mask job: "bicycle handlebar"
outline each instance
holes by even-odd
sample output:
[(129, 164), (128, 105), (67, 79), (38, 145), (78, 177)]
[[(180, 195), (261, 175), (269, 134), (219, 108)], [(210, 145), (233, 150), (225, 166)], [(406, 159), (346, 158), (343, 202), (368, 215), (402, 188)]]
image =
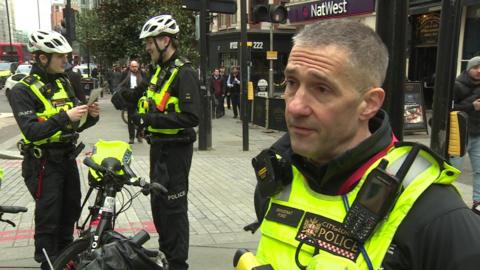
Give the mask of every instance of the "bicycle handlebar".
[(14, 206), (0, 206), (0, 213), (12, 213), (27, 212), (28, 209), (24, 207)]
[[(123, 184), (135, 186), (142, 188), (142, 192), (144, 195), (148, 195), (152, 192), (157, 195), (160, 194), (166, 194), (168, 191), (164, 186), (158, 183), (148, 183), (143, 177), (138, 177), (136, 181), (131, 182), (126, 180)], [(115, 173), (107, 168), (103, 167), (102, 165), (98, 165), (91, 157), (86, 157), (83, 161), (84, 164), (92, 169), (101, 173), (106, 174), (115, 175)], [(130, 171), (129, 175), (133, 178), (136, 177), (132, 170), (128, 167)]]

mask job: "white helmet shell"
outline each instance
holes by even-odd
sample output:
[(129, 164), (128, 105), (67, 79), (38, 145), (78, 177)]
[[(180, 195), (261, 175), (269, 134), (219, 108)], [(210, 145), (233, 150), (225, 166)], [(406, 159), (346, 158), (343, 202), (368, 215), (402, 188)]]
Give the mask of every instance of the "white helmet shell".
[(159, 15), (148, 20), (144, 25), (140, 34), (140, 40), (149, 37), (154, 37), (163, 34), (172, 36), (176, 36), (179, 31), (178, 25), (171, 15)]
[(46, 30), (37, 30), (29, 34), (28, 50), (31, 52), (41, 51), (47, 53), (57, 53), (64, 54), (72, 52), (72, 49), (67, 40), (59, 33), (54, 31)]

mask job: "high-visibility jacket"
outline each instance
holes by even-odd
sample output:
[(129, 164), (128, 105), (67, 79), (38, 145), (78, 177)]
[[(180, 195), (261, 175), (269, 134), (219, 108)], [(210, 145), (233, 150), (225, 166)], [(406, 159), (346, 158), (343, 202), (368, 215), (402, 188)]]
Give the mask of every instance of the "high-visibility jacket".
[[(162, 70), (161, 66), (157, 66), (156, 70), (150, 81), (150, 83), (145, 95), (138, 101), (138, 113), (161, 113), (168, 114), (172, 107), (176, 113), (181, 112), (179, 105), (179, 101), (178, 97), (172, 96), (170, 95), (171, 91), (171, 86), (177, 76), (180, 68), (186, 63), (179, 59), (175, 59), (173, 67), (168, 70)], [(147, 126), (147, 131), (154, 134), (170, 134), (170, 135), (179, 133), (184, 128), (168, 129), (162, 129), (154, 128), (151, 126)], [(170, 73), (169, 77), (165, 80), (166, 73)]]
[[(43, 112), (36, 112), (37, 118), (39, 122), (43, 122), (62, 111), (67, 111), (74, 107), (73, 96), (69, 95), (69, 92), (65, 88), (60, 79), (55, 79), (56, 90), (49, 88), (43, 83), (38, 75), (34, 74), (35, 75), (28, 76), (21, 80), (20, 82), (29, 87), (29, 88), (39, 99), (42, 103), (45, 109)], [(60, 142), (63, 132), (60, 130), (50, 137), (32, 142), (26, 139), (25, 135), (22, 132), (23, 139), (26, 144), (32, 143), (35, 145), (41, 145), (52, 142)], [(71, 124), (66, 128), (69, 133), (73, 130)], [(45, 94), (46, 94), (52, 97), (46, 98)]]
[[(304, 176), (292, 165), (293, 177), (292, 183), (271, 199), (267, 213), (262, 222), (261, 229), (262, 234), (257, 251), (256, 257), (263, 264), (271, 264), (275, 270), (288, 269), (299, 269), (298, 263), (309, 269), (369, 269), (367, 260), (371, 261), (372, 269), (381, 269), (381, 264), (399, 226), (421, 194), (432, 184), (451, 184), (460, 172), (455, 168), (437, 158), (425, 149), (420, 151), (403, 182), (403, 190), (400, 194), (393, 208), (384, 220), (380, 222), (368, 240), (362, 244), (351, 238), (341, 225), (347, 213), (345, 201), (351, 206), (370, 171), (378, 165), (378, 160), (368, 168), (356, 187), (346, 194), (335, 196), (324, 195), (311, 190)], [(389, 161), (387, 172), (394, 175), (411, 149), (410, 145), (391, 148), (384, 158)], [(303, 240), (310, 239), (308, 243)]]

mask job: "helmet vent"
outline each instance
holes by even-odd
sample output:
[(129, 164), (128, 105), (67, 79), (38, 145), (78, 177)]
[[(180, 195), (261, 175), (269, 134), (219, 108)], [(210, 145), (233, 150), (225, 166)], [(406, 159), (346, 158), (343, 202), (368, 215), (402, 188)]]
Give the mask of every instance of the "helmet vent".
[(156, 25), (152, 26), (149, 30), (149, 32), (151, 32), (155, 31), (155, 28), (156, 30), (158, 26)]
[(56, 47), (50, 42), (45, 42), (44, 45), (50, 48), (54, 49)]
[[(33, 36), (31, 36), (31, 39), (35, 42), (37, 42), (36, 38)], [(33, 45), (32, 44), (32, 46), (33, 46)]]
[(60, 46), (62, 46), (63, 45), (61, 41), (57, 39), (52, 39), (52, 41), (55, 45)]

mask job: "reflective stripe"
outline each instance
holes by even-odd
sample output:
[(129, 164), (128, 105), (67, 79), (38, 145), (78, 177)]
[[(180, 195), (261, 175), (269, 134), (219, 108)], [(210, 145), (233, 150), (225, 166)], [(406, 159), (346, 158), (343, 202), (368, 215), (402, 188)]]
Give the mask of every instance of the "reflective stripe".
[[(419, 175), (429, 168), (432, 164), (432, 163), (420, 155), (417, 155), (417, 156), (414, 162), (410, 168), (402, 183), (403, 187), (405, 188)], [(409, 153), (405, 153), (405, 154), (393, 162), (393, 164), (389, 165), (386, 170), (389, 174), (395, 175), (406, 158), (408, 154)]]

